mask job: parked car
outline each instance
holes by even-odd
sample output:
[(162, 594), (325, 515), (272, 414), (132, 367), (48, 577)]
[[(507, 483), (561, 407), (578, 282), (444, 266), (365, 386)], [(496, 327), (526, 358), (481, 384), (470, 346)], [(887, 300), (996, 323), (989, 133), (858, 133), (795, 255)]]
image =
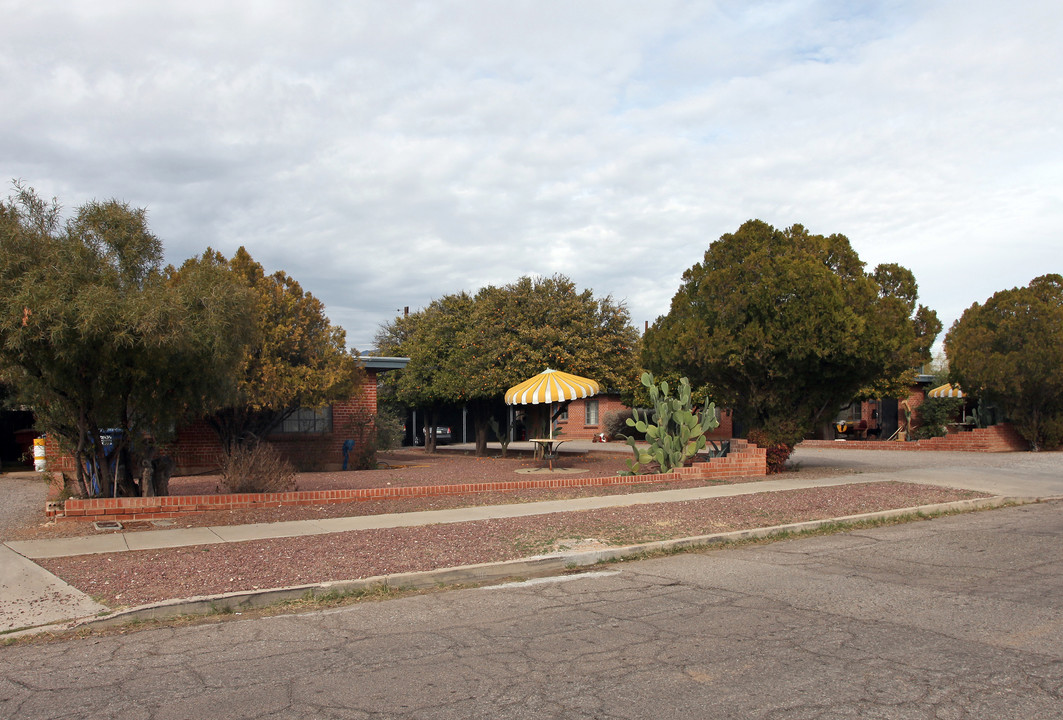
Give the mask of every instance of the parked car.
[[(451, 427), (447, 426), (437, 426), (435, 430), (436, 440), (436, 444), (450, 444), (453, 440)], [(425, 439), (423, 435), (424, 429), (419, 429), (420, 434), (415, 438), (415, 444), (422, 447), (425, 443)]]

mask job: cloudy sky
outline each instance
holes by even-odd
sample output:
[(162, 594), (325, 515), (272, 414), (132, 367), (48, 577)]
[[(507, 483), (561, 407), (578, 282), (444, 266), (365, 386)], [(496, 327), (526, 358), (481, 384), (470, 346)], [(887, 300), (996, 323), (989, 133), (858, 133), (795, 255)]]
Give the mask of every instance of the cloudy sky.
[(71, 2), (0, 0), (0, 178), (21, 180), (70, 209), (89, 199), (117, 198), (149, 210), (150, 223), (175, 264), (210, 245), (228, 255), (242, 244), (269, 270), (283, 269), (326, 303), (331, 320), (346, 328), (350, 345), (367, 350), (377, 327), (406, 305), (416, 310), (442, 294), (515, 281), (520, 275), (565, 273), (581, 287), (625, 301), (638, 328), (666, 312), (684, 270), (700, 260), (709, 243), (753, 217), (783, 228), (799, 222), (815, 233), (845, 233), (867, 265), (897, 261), (916, 272), (923, 302), (937, 310), (947, 328), (969, 304), (1048, 272), (1063, 272), (1063, 5), (1056, 0), (710, 1), (655, 0), (281, 1)]

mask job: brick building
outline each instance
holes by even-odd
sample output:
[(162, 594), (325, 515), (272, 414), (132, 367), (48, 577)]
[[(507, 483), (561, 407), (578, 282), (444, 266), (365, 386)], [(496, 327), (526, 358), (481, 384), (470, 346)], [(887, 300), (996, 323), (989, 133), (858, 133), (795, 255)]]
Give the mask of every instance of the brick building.
[[(366, 380), (352, 399), (334, 403), (319, 410), (301, 408), (266, 439), (301, 471), (328, 471), (341, 469), (343, 461), (342, 447), (346, 439), (355, 441), (354, 455), (365, 445), (377, 408), (377, 388), (380, 373), (406, 366), (408, 358), (364, 357), (360, 359), (366, 371)], [(178, 429), (176, 441), (165, 450), (175, 462), (175, 475), (215, 472), (220, 467), (222, 450), (217, 436), (203, 419)], [(69, 472), (74, 470), (72, 458), (60, 454), (57, 444), (50, 440), (46, 446), (50, 469)]]
[[(626, 412), (631, 409), (620, 401), (619, 394), (607, 394), (571, 401), (566, 411), (559, 417), (557, 425), (566, 439), (592, 439), (595, 435), (607, 434), (606, 421), (610, 414), (618, 412)], [(731, 412), (720, 410), (718, 414), (720, 425), (707, 436), (713, 439), (727, 439), (732, 437)]]

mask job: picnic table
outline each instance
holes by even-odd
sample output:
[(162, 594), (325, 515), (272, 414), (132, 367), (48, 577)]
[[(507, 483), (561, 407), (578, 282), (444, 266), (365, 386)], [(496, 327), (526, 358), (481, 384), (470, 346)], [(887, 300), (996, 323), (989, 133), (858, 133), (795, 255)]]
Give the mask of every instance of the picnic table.
[(552, 438), (537, 438), (529, 441), (536, 444), (541, 448), (543, 455), (543, 459), (547, 461), (550, 470), (553, 470), (553, 461), (558, 458), (558, 449), (565, 441)]

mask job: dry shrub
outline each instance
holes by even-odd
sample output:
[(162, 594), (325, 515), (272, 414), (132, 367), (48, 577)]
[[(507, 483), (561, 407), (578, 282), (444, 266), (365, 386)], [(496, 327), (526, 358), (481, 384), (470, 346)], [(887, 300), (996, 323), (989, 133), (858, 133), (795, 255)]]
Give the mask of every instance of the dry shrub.
[(222, 468), (223, 484), (229, 493), (239, 493), (287, 492), (295, 489), (295, 469), (276, 449), (267, 444), (256, 444), (252, 446), (237, 446), (224, 462)]
[(604, 423), (605, 433), (608, 439), (613, 440), (629, 437), (633, 437), (637, 440), (642, 441), (646, 440), (645, 433), (640, 433), (637, 429), (626, 424), (626, 419), (635, 418), (631, 409), (610, 412), (605, 415)]

